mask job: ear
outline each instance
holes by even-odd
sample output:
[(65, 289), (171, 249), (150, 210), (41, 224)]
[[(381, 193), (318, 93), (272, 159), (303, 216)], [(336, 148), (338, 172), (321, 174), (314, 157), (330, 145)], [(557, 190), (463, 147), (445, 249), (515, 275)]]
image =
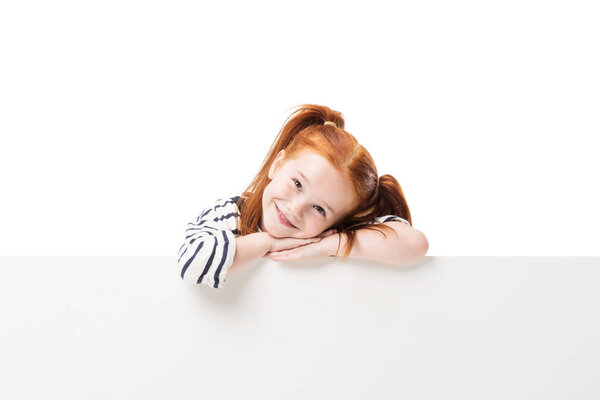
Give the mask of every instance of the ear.
[(280, 166), (285, 156), (285, 150), (281, 150), (277, 155), (270, 168), (268, 174), (269, 179), (272, 179), (275, 172)]

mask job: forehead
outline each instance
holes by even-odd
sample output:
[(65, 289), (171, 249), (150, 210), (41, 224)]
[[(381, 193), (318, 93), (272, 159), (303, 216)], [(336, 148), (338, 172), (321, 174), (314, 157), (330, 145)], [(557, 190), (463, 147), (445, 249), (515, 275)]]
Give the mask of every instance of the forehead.
[(310, 152), (306, 152), (288, 161), (291, 168), (300, 168), (304, 171), (317, 175), (321, 174), (332, 175), (338, 175), (339, 178), (342, 178), (342, 174), (333, 167), (326, 158), (318, 154)]

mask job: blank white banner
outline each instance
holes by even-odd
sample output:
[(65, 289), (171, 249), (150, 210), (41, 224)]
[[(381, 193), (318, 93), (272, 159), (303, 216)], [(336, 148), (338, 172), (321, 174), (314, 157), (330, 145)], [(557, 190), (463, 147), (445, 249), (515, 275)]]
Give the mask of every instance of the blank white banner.
[(202, 397), (214, 399), (416, 399), (568, 399), (591, 400), (600, 397), (600, 340), (597, 306), (600, 300), (600, 258), (429, 257), (404, 267), (350, 261), (345, 263), (316, 261), (309, 263), (258, 261), (232, 272), (222, 290), (182, 281), (174, 258), (56, 258), (0, 258), (0, 397), (10, 399), (54, 398), (69, 399), (182, 399)]

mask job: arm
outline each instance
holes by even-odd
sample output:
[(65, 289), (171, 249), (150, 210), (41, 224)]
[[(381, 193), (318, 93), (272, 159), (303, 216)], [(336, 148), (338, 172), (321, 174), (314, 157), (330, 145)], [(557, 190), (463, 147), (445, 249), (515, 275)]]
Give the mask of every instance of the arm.
[(230, 230), (214, 230), (212, 235), (207, 235), (206, 230), (194, 233), (190, 238), (187, 247), (182, 247), (183, 252), (179, 262), (182, 269), (182, 279), (194, 283), (204, 283), (216, 288), (221, 288), (225, 284), (226, 278), (232, 269), (236, 269), (266, 254), (271, 248), (272, 239), (267, 232), (261, 232), (235, 237)]
[[(427, 239), (423, 233), (402, 222), (394, 221), (383, 223), (394, 228), (393, 232), (386, 232), (387, 240), (380, 232), (369, 230), (357, 230), (355, 242), (348, 256), (352, 258), (371, 260), (387, 264), (402, 265), (414, 262), (424, 257), (428, 249), (428, 243)], [(324, 239), (327, 243), (329, 249), (330, 255), (341, 257), (346, 242), (345, 235), (335, 234)], [(338, 236), (340, 239), (340, 249), (338, 254), (336, 254), (338, 243)]]
[(256, 232), (258, 233), (253, 233), (243, 236), (236, 237), (236, 249), (233, 262), (229, 269), (231, 271), (260, 257), (264, 256), (271, 248), (271, 238), (268, 232)]
[(184, 281), (196, 284), (205, 284), (215, 288), (221, 288), (225, 283), (227, 272), (234, 259), (236, 248), (236, 239), (234, 233), (236, 226), (235, 213), (239, 212), (235, 204), (236, 197), (226, 199), (218, 199), (214, 207), (203, 210), (198, 217), (188, 223), (183, 244), (178, 251), (177, 261), (181, 269), (181, 277)]

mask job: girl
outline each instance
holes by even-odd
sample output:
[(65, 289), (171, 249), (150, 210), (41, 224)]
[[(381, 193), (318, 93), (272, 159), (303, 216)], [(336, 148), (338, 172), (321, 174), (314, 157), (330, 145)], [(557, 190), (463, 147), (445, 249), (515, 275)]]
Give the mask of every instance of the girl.
[(423, 257), (428, 249), (428, 241), (423, 233), (413, 228), (410, 212), (402, 190), (396, 179), (390, 175), (378, 176), (375, 164), (369, 153), (344, 127), (345, 123), (341, 113), (321, 105), (307, 104), (301, 106), (289, 116), (272, 145), (258, 174), (242, 195), (216, 201), (214, 207), (205, 209), (196, 219), (188, 224), (184, 242), (178, 252), (177, 262), (181, 268), (181, 279), (195, 283), (203, 283), (219, 289), (225, 284), (228, 272), (260, 257), (269, 257), (275, 261), (309, 259), (338, 256), (340, 248), (344, 248), (342, 262), (348, 257), (365, 259), (397, 265), (413, 262)]

